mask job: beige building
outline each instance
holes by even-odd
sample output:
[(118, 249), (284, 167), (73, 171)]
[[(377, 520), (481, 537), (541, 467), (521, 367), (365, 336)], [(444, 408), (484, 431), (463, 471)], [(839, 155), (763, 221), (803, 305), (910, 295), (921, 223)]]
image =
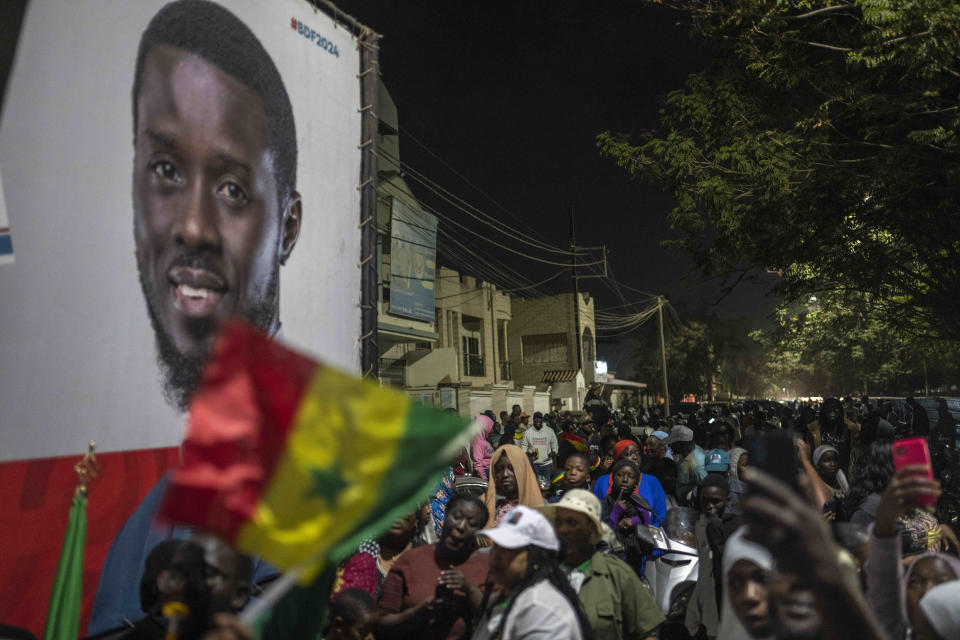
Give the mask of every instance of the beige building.
[(380, 377), (383, 384), (401, 387), (416, 400), (444, 408), (453, 408), (463, 415), (475, 415), (488, 409), (498, 413), (517, 404), (529, 413), (551, 410), (549, 394), (535, 385), (517, 385), (513, 379), (507, 336), (512, 316), (510, 296), (498, 290), (494, 285), (444, 267), (437, 270), (434, 330), (431, 335), (415, 322), (389, 315), (389, 305), (381, 305), (388, 313), (380, 319), (381, 364)]
[[(529, 413), (552, 410), (550, 389), (569, 398), (571, 405), (582, 402), (584, 384), (592, 380), (595, 353), (593, 301), (588, 294), (580, 294), (581, 335), (574, 330), (572, 293), (533, 300), (513, 299), (492, 284), (435, 264), (436, 217), (425, 211), (404, 178), (400, 163), (398, 110), (382, 83), (378, 91), (378, 205), (377, 209), (379, 294), (378, 307), (379, 378), (382, 384), (401, 388), (418, 401), (444, 408), (453, 408), (466, 417), (490, 409), (498, 413), (517, 404)], [(583, 340), (583, 374), (577, 368), (576, 340)], [(545, 372), (552, 372), (555, 379), (545, 380)], [(517, 308), (522, 314), (516, 323)]]
[[(550, 390), (552, 410), (581, 409), (586, 387), (593, 381), (596, 356), (594, 301), (590, 294), (582, 291), (579, 295), (579, 334), (576, 325), (574, 311), (574, 293), (568, 293), (538, 298), (512, 300), (512, 318), (508, 332), (508, 344), (514, 381), (520, 385), (535, 386), (541, 390)], [(582, 365), (578, 364), (577, 345), (580, 344)]]

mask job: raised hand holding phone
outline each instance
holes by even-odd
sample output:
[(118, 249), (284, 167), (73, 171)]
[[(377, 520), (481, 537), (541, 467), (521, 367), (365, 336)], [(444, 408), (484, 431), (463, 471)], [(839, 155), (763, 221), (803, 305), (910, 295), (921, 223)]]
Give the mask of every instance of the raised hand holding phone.
[[(908, 473), (912, 475), (924, 476), (928, 481), (933, 481), (933, 475), (929, 450), (926, 439), (922, 437), (916, 437), (898, 441), (893, 444), (892, 451), (894, 466), (897, 472), (904, 471), (909, 467), (911, 469)], [(920, 506), (933, 506), (936, 502), (936, 497), (930, 493), (918, 493), (910, 495), (907, 499), (912, 504)]]
[(898, 533), (896, 525), (898, 518), (904, 514), (910, 506), (921, 504), (934, 504), (941, 493), (940, 483), (928, 475), (929, 465), (907, 465), (898, 469), (882, 496), (880, 504), (878, 505), (874, 527), (874, 534), (878, 537), (885, 538), (894, 537)]

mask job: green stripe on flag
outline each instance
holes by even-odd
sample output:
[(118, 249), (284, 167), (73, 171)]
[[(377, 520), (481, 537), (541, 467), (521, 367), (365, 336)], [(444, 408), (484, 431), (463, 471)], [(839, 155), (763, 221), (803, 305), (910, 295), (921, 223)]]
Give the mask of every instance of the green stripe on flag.
[(79, 493), (74, 496), (69, 517), (69, 521), (49, 602), (44, 635), (44, 640), (77, 640), (80, 616), (84, 547), (87, 527), (86, 512), (87, 497)]
[(464, 446), (469, 446), (473, 422), (451, 412), (441, 412), (411, 400), (406, 421), (406, 429), (402, 441), (397, 445), (393, 464), (391, 470), (386, 477), (378, 500), (351, 535), (332, 549), (329, 555), (330, 562), (336, 563), (355, 553), (361, 543), (366, 539), (378, 537), (399, 520), (414, 510), (434, 489), (453, 462), (447, 454), (451, 444), (458, 441)]

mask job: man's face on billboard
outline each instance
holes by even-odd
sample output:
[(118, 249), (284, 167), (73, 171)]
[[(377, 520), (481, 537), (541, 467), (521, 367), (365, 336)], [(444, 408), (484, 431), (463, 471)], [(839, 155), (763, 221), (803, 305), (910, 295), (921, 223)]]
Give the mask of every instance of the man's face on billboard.
[(196, 55), (168, 46), (155, 46), (146, 58), (138, 100), (133, 185), (136, 252), (140, 279), (157, 339), (157, 346), (168, 393), (182, 408), (195, 387), (219, 321), (235, 314), (270, 332), (277, 325), (279, 261), (291, 251), (299, 228), (299, 200), (292, 204), (295, 215), (283, 217), (268, 143), (267, 122), (261, 99), (239, 81)]

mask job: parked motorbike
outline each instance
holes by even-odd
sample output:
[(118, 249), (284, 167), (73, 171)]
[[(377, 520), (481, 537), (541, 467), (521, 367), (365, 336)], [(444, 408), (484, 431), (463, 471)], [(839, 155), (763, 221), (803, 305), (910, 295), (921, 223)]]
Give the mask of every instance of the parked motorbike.
[(640, 527), (645, 531), (637, 533), (648, 550), (644, 576), (651, 589), (656, 602), (667, 618), (667, 623), (678, 623), (682, 625), (688, 601), (699, 576), (697, 544), (695, 526), (699, 513), (694, 509), (687, 507), (676, 507), (668, 510), (661, 527)]

